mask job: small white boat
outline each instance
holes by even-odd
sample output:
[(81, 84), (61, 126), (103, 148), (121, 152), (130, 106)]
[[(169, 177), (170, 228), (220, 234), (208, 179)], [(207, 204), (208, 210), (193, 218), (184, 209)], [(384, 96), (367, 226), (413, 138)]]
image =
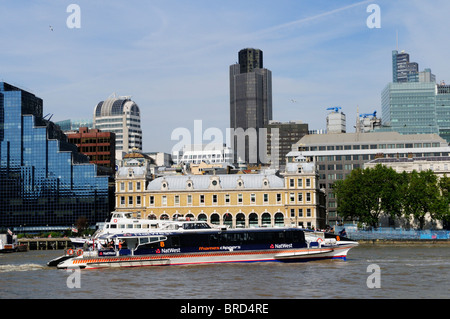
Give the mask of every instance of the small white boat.
[(12, 234), (6, 233), (8, 234), (0, 234), (0, 252), (15, 252), (18, 250), (19, 246), (18, 239), (16, 234)]
[(345, 259), (349, 250), (357, 245), (357, 242), (331, 234), (320, 232), (313, 232), (298, 228), (283, 227), (269, 228), (251, 228), (229, 229), (225, 227), (213, 227), (204, 221), (181, 221), (165, 224), (160, 228), (152, 231), (141, 233), (129, 233), (117, 234), (109, 238), (113, 244), (109, 249), (92, 250), (86, 251), (81, 249), (69, 251), (65, 256), (61, 256), (60, 262), (55, 261), (51, 264), (63, 269), (72, 268), (92, 269), (99, 268), (128, 267), (216, 263), (245, 262), (296, 262), (323, 259)]

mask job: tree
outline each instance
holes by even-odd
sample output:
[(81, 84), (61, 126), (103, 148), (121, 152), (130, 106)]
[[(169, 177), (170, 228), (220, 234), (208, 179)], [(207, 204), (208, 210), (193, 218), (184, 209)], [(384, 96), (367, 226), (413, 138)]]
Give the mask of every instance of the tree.
[(404, 214), (407, 216), (412, 216), (418, 220), (420, 229), (424, 229), (426, 214), (429, 213), (432, 219), (442, 219), (448, 211), (448, 202), (441, 193), (441, 189), (439, 185), (437, 176), (430, 170), (418, 172), (414, 170), (409, 175), (408, 185), (405, 190), (403, 204)]
[(86, 217), (84, 216), (82, 216), (77, 219), (75, 224), (80, 234), (86, 229), (87, 229), (88, 225), (88, 221)]
[(355, 169), (351, 173), (345, 180), (341, 180), (334, 183), (333, 188), (337, 201), (337, 212), (343, 219), (357, 219), (374, 227), (377, 227), (379, 219), (381, 213), (388, 213), (393, 217), (401, 215), (402, 204), (399, 199), (400, 193), (404, 187), (401, 176), (392, 169), (378, 164), (375, 168)]

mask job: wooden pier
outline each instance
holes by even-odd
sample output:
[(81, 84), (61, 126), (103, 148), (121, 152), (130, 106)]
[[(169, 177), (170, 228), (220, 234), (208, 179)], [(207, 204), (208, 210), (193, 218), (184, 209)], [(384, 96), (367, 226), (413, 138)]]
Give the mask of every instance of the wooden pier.
[(66, 249), (72, 247), (71, 242), (69, 238), (31, 238), (33, 239), (27, 238), (17, 239), (20, 247), (26, 246), (26, 250), (49, 250)]

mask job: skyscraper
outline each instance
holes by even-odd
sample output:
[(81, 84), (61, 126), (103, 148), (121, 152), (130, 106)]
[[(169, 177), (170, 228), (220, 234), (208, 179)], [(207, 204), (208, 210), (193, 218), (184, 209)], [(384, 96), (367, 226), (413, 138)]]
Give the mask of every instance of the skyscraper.
[(77, 152), (76, 146), (67, 142), (67, 138), (58, 126), (43, 117), (43, 101), (35, 95), (4, 82), (0, 82), (0, 227), (37, 226), (70, 226), (76, 223), (77, 219), (83, 217), (87, 218), (90, 224), (102, 221), (109, 215), (108, 177), (97, 177), (96, 165), (90, 164), (86, 156)]
[(409, 61), (409, 54), (402, 51), (399, 54), (397, 50), (393, 50), (392, 53), (393, 75), (393, 83), (402, 82), (418, 82), (419, 78), (418, 63)]
[[(239, 160), (251, 163), (260, 163), (259, 149), (261, 148), (262, 152), (266, 151), (265, 143), (266, 135), (259, 137), (264, 130), (259, 131), (266, 126), (272, 118), (272, 79), (270, 70), (263, 68), (263, 53), (260, 49), (247, 48), (240, 50), (238, 56), (239, 62), (230, 66), (230, 128), (234, 130), (234, 136), (232, 136), (233, 146), (235, 154), (234, 161), (236, 164)], [(239, 144), (245, 142), (245, 153), (243, 148), (239, 147)], [(241, 129), (247, 134), (236, 134)], [(260, 139), (262, 144), (259, 147)]]
[(382, 92), (382, 122), (385, 127), (378, 129), (383, 131), (390, 130), (405, 134), (438, 134), (450, 142), (450, 91), (445, 83), (437, 84), (435, 75), (431, 73), (430, 69), (419, 72), (417, 63), (410, 63), (408, 54), (403, 52), (399, 54), (398, 51), (393, 51), (393, 82), (388, 84)]
[(114, 95), (105, 100), (98, 103), (94, 110), (94, 127), (104, 132), (108, 131), (116, 134), (116, 160), (121, 160), (125, 154), (135, 149), (142, 150), (142, 132), (140, 124), (140, 110), (137, 104), (131, 100), (129, 96), (118, 96)]

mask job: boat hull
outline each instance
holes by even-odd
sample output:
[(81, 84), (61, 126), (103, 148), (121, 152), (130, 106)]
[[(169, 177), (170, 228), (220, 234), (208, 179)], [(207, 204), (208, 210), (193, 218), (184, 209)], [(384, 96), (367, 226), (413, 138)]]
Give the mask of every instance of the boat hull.
[(305, 248), (277, 249), (254, 250), (246, 251), (242, 250), (230, 251), (199, 252), (189, 253), (155, 254), (132, 256), (91, 256), (85, 255), (71, 258), (58, 264), (57, 268), (63, 269), (72, 268), (92, 269), (105, 268), (132, 267), (155, 266), (183, 265), (202, 264), (225, 263), (254, 262), (299, 262), (323, 259), (345, 259), (349, 250), (357, 244), (354, 243), (342, 244), (333, 247)]

